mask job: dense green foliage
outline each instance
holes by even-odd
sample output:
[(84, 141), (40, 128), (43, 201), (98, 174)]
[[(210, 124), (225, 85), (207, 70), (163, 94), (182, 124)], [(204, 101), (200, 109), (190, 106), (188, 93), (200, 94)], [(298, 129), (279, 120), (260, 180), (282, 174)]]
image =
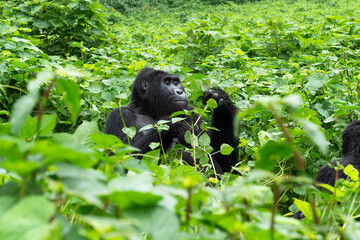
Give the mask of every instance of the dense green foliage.
[(199, 6), (203, 7), (209, 4), (222, 4), (231, 1), (236, 3), (240, 3), (253, 2), (258, 0), (194, 0), (190, 1), (186, 0), (100, 0), (102, 4), (111, 9), (111, 8), (116, 10), (120, 12), (131, 13), (142, 11), (147, 11), (153, 9), (159, 9), (164, 11), (168, 11), (170, 9), (176, 8), (177, 12), (179, 8), (199, 7)]
[[(95, 0), (47, 0), (27, 1), (5, 0), (0, 7), (0, 239), (268, 239), (356, 239), (360, 237), (358, 172), (350, 166), (345, 169), (350, 179), (338, 181), (335, 189), (328, 186), (329, 192), (320, 191), (311, 184), (319, 168), (330, 161), (341, 157), (341, 132), (348, 123), (360, 115), (359, 93), (360, 2), (353, 0), (300, 0), (260, 1), (237, 5), (235, 1), (213, 6), (194, 1), (184, 5), (181, 1), (166, 1), (180, 6), (169, 11), (148, 6), (127, 15), (112, 10), (108, 12)], [(206, 161), (211, 155), (206, 137), (198, 138), (190, 136), (194, 152), (200, 157), (206, 171), (187, 166), (171, 152), (160, 156), (160, 149), (150, 152), (140, 161), (130, 154), (136, 150), (114, 137), (101, 133), (109, 111), (129, 101), (131, 83), (137, 73), (145, 65), (179, 74), (195, 110), (207, 119), (211, 116), (200, 101), (205, 89), (218, 85), (227, 92), (240, 110), (235, 126), (240, 139), (238, 148), (239, 164), (217, 181)], [(300, 222), (290, 217), (300, 208), (307, 218)], [(158, 123), (158, 130), (166, 130), (163, 123)]]

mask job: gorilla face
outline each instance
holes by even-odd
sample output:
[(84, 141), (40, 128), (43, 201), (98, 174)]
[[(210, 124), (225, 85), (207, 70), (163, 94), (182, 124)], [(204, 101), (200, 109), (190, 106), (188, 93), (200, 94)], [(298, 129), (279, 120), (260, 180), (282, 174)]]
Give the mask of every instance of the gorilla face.
[(164, 75), (160, 82), (159, 89), (160, 87), (159, 92), (165, 95), (163, 99), (164, 99), (168, 100), (166, 101), (171, 112), (179, 111), (184, 109), (187, 108), (189, 102), (184, 89), (180, 82), (180, 80), (178, 76), (174, 74)]
[(177, 111), (185, 109), (193, 109), (189, 106), (189, 102), (179, 78), (176, 74), (172, 74), (167, 72), (150, 68), (145, 68), (139, 72), (139, 73), (135, 79), (132, 90), (131, 105), (139, 109), (141, 113), (148, 115), (155, 119), (164, 116), (168, 116)]

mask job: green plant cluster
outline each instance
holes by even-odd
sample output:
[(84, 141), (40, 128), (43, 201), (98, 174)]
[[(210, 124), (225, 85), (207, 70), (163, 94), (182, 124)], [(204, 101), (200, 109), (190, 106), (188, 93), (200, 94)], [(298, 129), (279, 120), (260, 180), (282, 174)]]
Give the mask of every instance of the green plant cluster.
[(163, 11), (166, 11), (170, 9), (177, 8), (198, 7), (202, 7), (205, 5), (213, 4), (214, 5), (223, 4), (229, 1), (236, 3), (244, 3), (257, 1), (259, 0), (194, 0), (190, 1), (184, 0), (101, 0), (101, 3), (105, 6), (110, 9), (114, 9), (120, 12), (125, 13), (132, 13), (142, 11), (150, 11), (153, 9), (159, 9)]
[[(358, 171), (350, 165), (343, 170), (350, 178), (339, 180), (334, 188), (322, 185), (327, 191), (314, 187), (312, 180), (321, 166), (341, 157), (341, 132), (350, 121), (359, 118), (360, 48), (360, 2), (353, 0), (300, 0), (258, 1), (239, 5), (233, 1), (213, 6), (189, 1), (188, 9), (178, 1), (166, 1), (180, 6), (169, 11), (152, 6), (126, 15), (114, 10), (105, 10), (97, 0), (45, 0), (27, 1), (5, 0), (0, 7), (0, 239), (155, 239), (358, 239), (360, 235), (359, 182)], [(136, 150), (113, 136), (103, 134), (104, 122), (111, 109), (128, 103), (135, 74), (145, 66), (178, 73), (195, 110), (208, 121), (211, 114), (208, 108), (217, 107), (211, 100), (204, 109), (201, 99), (204, 90), (216, 86), (225, 90), (240, 110), (235, 125), (239, 141), (237, 151), (239, 163), (232, 171), (217, 179), (208, 161), (212, 154), (206, 134), (199, 137), (187, 133), (186, 137), (192, 145), (191, 151), (200, 158), (201, 166), (191, 167), (183, 163), (175, 151), (164, 153), (160, 143), (151, 143), (154, 150), (139, 158)], [(290, 216), (300, 208), (307, 218), (300, 222)], [(165, 132), (170, 122), (160, 122), (154, 127)], [(224, 145), (222, 153), (227, 154), (233, 150)], [(130, 138), (135, 133), (130, 129), (124, 129)], [(182, 120), (175, 116), (171, 122)]]

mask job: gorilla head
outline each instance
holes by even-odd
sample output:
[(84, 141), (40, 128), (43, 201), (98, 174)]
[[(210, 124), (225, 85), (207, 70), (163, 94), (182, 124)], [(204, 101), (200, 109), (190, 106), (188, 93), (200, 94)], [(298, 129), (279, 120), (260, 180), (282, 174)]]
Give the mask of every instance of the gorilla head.
[(360, 156), (360, 121), (358, 120), (354, 120), (349, 124), (343, 132), (342, 137), (343, 140), (342, 147), (343, 156), (349, 156), (347, 155), (356, 156)]
[(136, 78), (132, 88), (132, 95), (130, 104), (140, 108), (142, 112), (147, 114), (154, 118), (157, 118), (162, 116), (169, 115), (174, 112), (189, 108), (189, 102), (179, 78), (176, 74), (172, 74), (159, 70), (155, 70), (151, 68), (145, 68), (140, 71)]

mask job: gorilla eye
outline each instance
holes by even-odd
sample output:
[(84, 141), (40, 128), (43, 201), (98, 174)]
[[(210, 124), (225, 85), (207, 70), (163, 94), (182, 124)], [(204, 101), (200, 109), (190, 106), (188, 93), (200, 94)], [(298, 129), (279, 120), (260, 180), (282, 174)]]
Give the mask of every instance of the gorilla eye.
[(165, 79), (164, 82), (166, 85), (170, 85), (170, 80), (169, 79)]

